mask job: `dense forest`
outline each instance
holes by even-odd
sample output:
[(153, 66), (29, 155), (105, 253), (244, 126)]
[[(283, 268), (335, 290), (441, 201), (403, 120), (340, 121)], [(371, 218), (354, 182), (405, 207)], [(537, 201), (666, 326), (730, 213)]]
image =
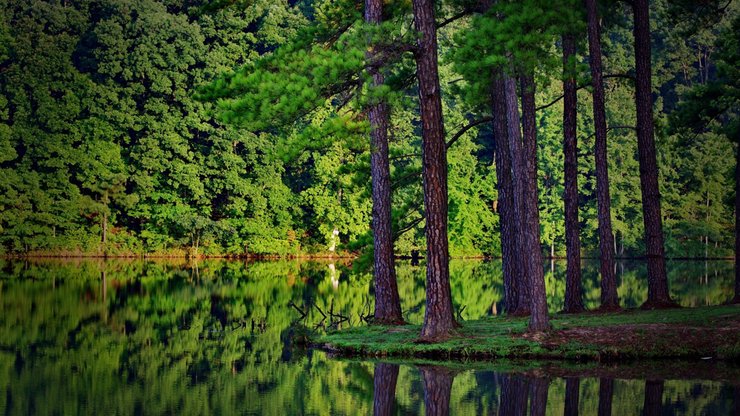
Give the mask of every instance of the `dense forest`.
[[(133, 0), (0, 1), (0, 250), (6, 253), (287, 255), (372, 252), (373, 185), (371, 179), (372, 151), (380, 141), (366, 115), (375, 111), (386, 112), (390, 230), (396, 254), (426, 252), (422, 176), (422, 126), (413, 44), (418, 33), (410, 2), (386, 2), (374, 25), (365, 19), (363, 3), (349, 0), (212, 2)], [(508, 61), (530, 68), (535, 113), (539, 231), (543, 254), (566, 255), (566, 161), (577, 156), (577, 223), (584, 255), (599, 255), (597, 163), (600, 155), (593, 106), (586, 11), (567, 2), (527, 2), (527, 8), (504, 2), (489, 10), (480, 2), (451, 0), (436, 3), (438, 70), (446, 142), (449, 250), (453, 256), (502, 255), (503, 208), (499, 143), (495, 142), (496, 115), (490, 103), (491, 70)], [(650, 1), (653, 114), (662, 220), (667, 256), (728, 256), (733, 252), (735, 146), (738, 100), (738, 3)], [(645, 250), (637, 140), (636, 77), (632, 6), (625, 2), (599, 1), (606, 147), (613, 254), (639, 257)], [(578, 150), (568, 153), (563, 138), (568, 97), (577, 97), (573, 124)]]

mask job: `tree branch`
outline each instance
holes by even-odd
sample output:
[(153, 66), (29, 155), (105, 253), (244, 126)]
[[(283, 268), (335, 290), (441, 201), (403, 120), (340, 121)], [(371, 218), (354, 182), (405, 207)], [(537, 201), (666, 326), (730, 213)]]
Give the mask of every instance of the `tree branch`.
[[(603, 76), (603, 79), (616, 78), (622, 78), (631, 80), (634, 82), (635, 79), (634, 76), (627, 74), (610, 74)], [(557, 103), (564, 98), (564, 95), (560, 95), (549, 103), (543, 105), (536, 108), (536, 112), (547, 108)], [(591, 82), (577, 86), (576, 90), (580, 90), (587, 87), (591, 86)]]
[(461, 128), (446, 144), (446, 149), (448, 149), (464, 134), (469, 130), (479, 125), (491, 122), (495, 119), (491, 116), (487, 116), (480, 119), (475, 120), (471, 121), (466, 125)]

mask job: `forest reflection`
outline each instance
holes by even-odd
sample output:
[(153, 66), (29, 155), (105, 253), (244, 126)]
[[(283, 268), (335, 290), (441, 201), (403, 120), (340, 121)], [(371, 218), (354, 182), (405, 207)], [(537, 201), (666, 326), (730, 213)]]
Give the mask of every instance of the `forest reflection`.
[[(176, 261), (48, 261), (0, 261), (0, 414), (201, 414), (205, 413), (314, 414), (419, 414), (428, 409), (428, 414), (559, 414), (577, 409), (580, 414), (648, 414), (656, 410), (678, 414), (729, 414), (736, 405), (738, 372), (735, 367), (698, 370), (678, 364), (659, 374), (632, 369), (605, 377), (598, 374), (541, 374), (516, 367), (473, 366), (469, 363), (418, 364), (339, 360), (300, 345), (307, 331), (361, 324), (360, 316), (370, 311), (371, 276), (346, 264), (307, 262), (253, 262), (204, 261), (196, 264)], [(452, 264), (452, 288), (455, 305), (463, 319), (474, 319), (500, 312), (500, 263), (460, 261)], [(731, 295), (733, 278), (731, 262), (688, 263), (670, 273), (675, 297), (685, 305), (721, 304)], [(407, 320), (420, 323), (424, 313), (423, 268), (404, 263), (398, 265), (400, 291)], [(639, 305), (646, 289), (642, 265), (625, 263), (621, 272), (620, 293), (626, 305)], [(564, 266), (557, 262), (547, 281), (552, 311), (561, 306), (564, 287), (559, 282)], [(598, 301), (598, 284), (587, 279), (586, 300)], [(597, 265), (584, 264), (585, 270), (597, 270)], [(662, 380), (660, 387), (649, 380)]]

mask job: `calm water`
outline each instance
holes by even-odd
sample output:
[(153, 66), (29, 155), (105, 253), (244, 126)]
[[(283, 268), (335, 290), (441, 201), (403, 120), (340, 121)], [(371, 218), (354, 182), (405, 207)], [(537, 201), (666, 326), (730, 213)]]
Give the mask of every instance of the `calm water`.
[[(371, 275), (336, 263), (278, 262), (252, 263), (217, 261), (186, 262), (100, 261), (52, 261), (12, 262), (0, 260), (0, 414), (371, 414), (375, 411), (405, 414), (445, 412), (449, 408), (453, 414), (520, 414), (531, 406), (535, 414), (597, 414), (600, 406), (615, 415), (655, 414), (730, 415), (740, 411), (740, 369), (725, 363), (642, 363), (585, 370), (553, 368), (527, 372), (528, 363), (448, 363), (438, 366), (334, 359), (319, 351), (307, 351), (293, 344), (305, 331), (321, 331), (329, 326), (359, 325), (359, 316), (371, 313)], [(451, 264), (453, 301), (465, 320), (498, 313), (502, 292), (499, 262), (458, 261)], [(730, 262), (669, 262), (672, 295), (684, 306), (719, 304), (731, 298), (734, 271)], [(408, 321), (421, 322), (424, 310), (423, 269), (406, 263), (398, 265), (399, 286)], [(625, 306), (637, 306), (646, 299), (645, 266), (638, 263), (619, 263), (620, 296)], [(565, 263), (546, 264), (549, 301), (553, 312), (563, 307)], [(592, 307), (598, 303), (597, 263), (584, 263), (586, 303)], [(346, 322), (324, 319), (320, 311), (348, 317)], [(303, 319), (297, 309), (309, 311)]]

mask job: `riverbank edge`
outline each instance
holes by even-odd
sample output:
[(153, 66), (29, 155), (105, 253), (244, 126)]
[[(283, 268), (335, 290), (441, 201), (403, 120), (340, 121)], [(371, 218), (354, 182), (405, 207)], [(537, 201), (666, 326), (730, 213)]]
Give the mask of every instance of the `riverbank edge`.
[(389, 357), (439, 360), (493, 360), (504, 359), (559, 360), (583, 362), (619, 362), (640, 359), (707, 359), (740, 362), (740, 304), (705, 307), (658, 310), (629, 309), (610, 313), (556, 314), (551, 316), (552, 330), (546, 332), (531, 334), (526, 331), (527, 318), (507, 317), (489, 317), (479, 320), (461, 322), (462, 326), (450, 338), (434, 343), (418, 342), (419, 325), (357, 327), (331, 332), (312, 341), (314, 346), (337, 356), (350, 357), (356, 356), (375, 358)]

